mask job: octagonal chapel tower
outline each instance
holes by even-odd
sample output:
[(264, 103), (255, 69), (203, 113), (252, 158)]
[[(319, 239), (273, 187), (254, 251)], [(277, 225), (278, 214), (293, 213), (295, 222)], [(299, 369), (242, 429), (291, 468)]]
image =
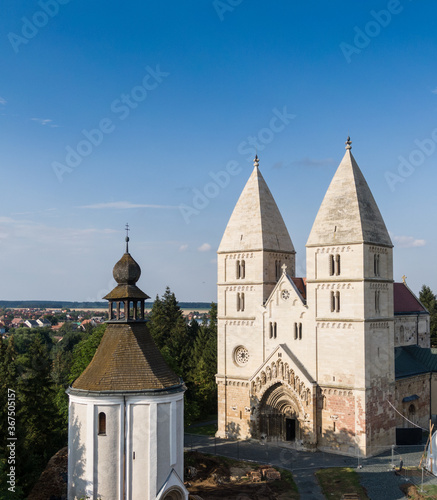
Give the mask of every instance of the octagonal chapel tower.
[(183, 396), (185, 388), (180, 378), (167, 366), (149, 332), (144, 318), (144, 300), (150, 298), (135, 285), (141, 274), (140, 268), (128, 251), (128, 237), (126, 237), (126, 252), (114, 267), (113, 274), (118, 286), (104, 298), (109, 301), (109, 320), (102, 340), (89, 366), (67, 391), (69, 398), (68, 467), (68, 500), (83, 498), (110, 500), (156, 500), (180, 500), (189, 498), (183, 483)]
[(346, 143), (346, 152), (331, 182), (318, 212), (307, 243), (307, 302), (315, 321), (315, 336), (317, 348), (318, 416), (317, 428), (319, 448), (328, 448), (344, 453), (355, 453), (357, 444), (363, 455), (376, 454), (395, 442), (395, 428), (394, 415), (389, 403), (394, 394), (394, 335), (392, 243), (381, 214), (366, 181), (351, 152), (351, 142), (349, 137)]
[(266, 358), (266, 351), (262, 348), (264, 331), (263, 318), (263, 306), (283, 273), (282, 265), (286, 264), (289, 276), (295, 276), (295, 251), (284, 222), (273, 197), (259, 169), (259, 161), (257, 156), (254, 161), (254, 169), (233, 211), (218, 249), (218, 372), (217, 376), (218, 392), (218, 432), (216, 436), (245, 438), (251, 435), (250, 425), (251, 407), (249, 388), (249, 379)]

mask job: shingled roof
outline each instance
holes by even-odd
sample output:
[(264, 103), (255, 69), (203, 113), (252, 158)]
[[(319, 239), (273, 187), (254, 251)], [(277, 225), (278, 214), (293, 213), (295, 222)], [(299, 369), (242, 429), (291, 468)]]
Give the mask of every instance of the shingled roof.
[(181, 385), (181, 380), (167, 365), (152, 338), (144, 321), (135, 323), (109, 323), (101, 342), (91, 362), (86, 369), (73, 384), (71, 388), (91, 391), (128, 391), (161, 390)]
[[(141, 271), (140, 267), (131, 256), (128, 251), (128, 237), (126, 237), (126, 251), (122, 258), (114, 265), (113, 275), (119, 285), (104, 298), (117, 303), (117, 312), (122, 304), (126, 307), (124, 317), (119, 317), (118, 313), (107, 322), (107, 327), (100, 344), (91, 362), (85, 370), (72, 385), (70, 391), (77, 390), (107, 392), (128, 392), (174, 390), (184, 390), (183, 382), (168, 366), (151, 336), (144, 318), (144, 299), (149, 297), (137, 287), (136, 283), (140, 277)], [(140, 318), (136, 314), (130, 315), (129, 302), (140, 300)]]

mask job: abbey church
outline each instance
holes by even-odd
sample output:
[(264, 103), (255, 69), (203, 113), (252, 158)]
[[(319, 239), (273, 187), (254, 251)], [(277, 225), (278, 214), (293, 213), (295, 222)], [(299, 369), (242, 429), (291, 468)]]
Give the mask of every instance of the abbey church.
[(218, 250), (218, 436), (283, 443), (298, 449), (319, 449), (352, 455), (374, 455), (396, 443), (396, 428), (413, 427), (428, 427), (430, 418), (437, 413), (437, 356), (430, 347), (429, 314), (405, 282), (393, 283), (393, 245), (381, 214), (366, 181), (351, 152), (351, 142), (348, 137), (345, 154), (324, 197), (306, 244), (306, 277), (295, 277), (295, 249), (276, 203), (259, 169), (259, 159), (255, 158), (253, 171), (232, 213)]

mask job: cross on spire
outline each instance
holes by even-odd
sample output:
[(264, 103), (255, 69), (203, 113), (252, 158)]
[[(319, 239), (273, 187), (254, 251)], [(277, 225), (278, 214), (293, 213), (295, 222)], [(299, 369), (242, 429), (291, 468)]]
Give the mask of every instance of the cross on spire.
[(287, 265), (285, 263), (281, 266), (283, 274), (286, 274), (287, 269)]
[(125, 237), (126, 245), (126, 253), (130, 253), (128, 251), (128, 246), (129, 238), (128, 233), (130, 230), (129, 225), (127, 222), (125, 227), (126, 233), (126, 239)]

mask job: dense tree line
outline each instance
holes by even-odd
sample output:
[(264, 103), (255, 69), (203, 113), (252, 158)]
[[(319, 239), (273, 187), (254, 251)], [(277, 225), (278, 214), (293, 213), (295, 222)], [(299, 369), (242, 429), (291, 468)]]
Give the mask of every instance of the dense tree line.
[(431, 343), (431, 347), (437, 347), (437, 297), (432, 291), (430, 287), (423, 285), (421, 291), (420, 289), (419, 298), (422, 304), (423, 304), (430, 314), (430, 329)]
[(187, 387), (185, 399), (185, 418), (186, 424), (215, 413), (217, 409), (217, 397), (215, 379), (217, 367), (217, 307), (215, 303), (211, 304), (209, 325), (200, 324), (194, 319), (188, 324), (182, 315), (182, 311), (173, 292), (167, 287), (162, 297), (156, 296), (149, 318), (149, 330), (165, 359), (174, 372), (182, 377)]
[[(68, 408), (68, 397), (65, 391), (88, 365), (98, 347), (106, 327), (105, 323), (93, 329), (90, 325), (85, 332), (73, 329), (67, 325), (56, 333), (64, 336), (57, 343), (50, 328), (16, 328), (8, 339), (0, 341), (0, 499), (8, 500), (26, 498), (51, 456), (67, 444)], [(153, 306), (148, 325), (151, 333), (167, 362), (175, 372), (183, 378), (187, 387), (185, 417), (187, 423), (216, 412), (216, 305), (211, 306), (211, 319), (209, 325), (199, 325), (195, 320), (187, 324), (174, 294), (167, 288), (161, 299), (157, 297)], [(12, 389), (16, 397), (15, 410), (16, 440), (16, 471), (17, 485), (15, 494), (8, 491), (7, 479), (9, 450), (7, 446), (8, 426), (8, 412), (7, 401), (8, 389)]]

